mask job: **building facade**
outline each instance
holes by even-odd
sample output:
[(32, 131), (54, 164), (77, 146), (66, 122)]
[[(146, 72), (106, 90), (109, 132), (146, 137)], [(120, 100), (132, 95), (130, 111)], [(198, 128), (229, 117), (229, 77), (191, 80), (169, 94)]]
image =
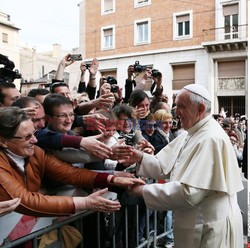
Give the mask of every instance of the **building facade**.
[(127, 67), (137, 61), (142, 65), (150, 66), (162, 72), (164, 91), (171, 100), (172, 94), (177, 92), (185, 85), (191, 83), (197, 83), (206, 87), (210, 92), (213, 98), (213, 112), (217, 113), (222, 106), (231, 114), (239, 113), (244, 115), (247, 111), (247, 40), (247, 0), (213, 0), (203, 1), (195, 0), (191, 2), (183, 0), (168, 1), (164, 0), (84, 0), (79, 4), (80, 12), (80, 51), (84, 56), (86, 61), (90, 61), (96, 56), (100, 63), (98, 77), (111, 75), (116, 77), (119, 85), (123, 86), (127, 77)]
[[(35, 48), (26, 47), (22, 47), (20, 50), (20, 69), (22, 73), (22, 82), (35, 82), (40, 79), (41, 79), (45, 80), (44, 76), (46, 75), (47, 79), (46, 78), (47, 83), (51, 83), (53, 76), (54, 78), (54, 73), (50, 74), (51, 71), (53, 71), (57, 70), (58, 65), (60, 61), (69, 51), (67, 51), (63, 50), (60, 44), (54, 44), (52, 47), (51, 51), (45, 52), (37, 52)], [(69, 71), (68, 67), (66, 70)]]
[[(14, 25), (11, 21), (10, 16), (6, 13), (2, 11), (0, 11), (0, 54), (7, 56), (9, 60), (13, 61), (15, 65), (14, 69), (18, 69), (18, 71), (20, 67), (20, 63), (19, 42), (19, 31), (20, 29)], [(15, 82), (17, 86), (18, 89), (20, 85), (20, 80), (15, 80)]]

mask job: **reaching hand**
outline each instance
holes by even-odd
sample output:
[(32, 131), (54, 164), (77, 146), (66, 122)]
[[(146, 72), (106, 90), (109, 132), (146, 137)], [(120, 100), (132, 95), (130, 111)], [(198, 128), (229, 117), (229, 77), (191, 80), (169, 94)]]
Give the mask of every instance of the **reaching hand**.
[(161, 88), (162, 82), (162, 75), (158, 77), (152, 77), (157, 86), (157, 88)]
[(146, 80), (145, 81), (149, 79), (147, 78), (150, 78), (152, 73), (152, 69), (148, 68), (147, 68), (143, 77), (142, 80)]
[(21, 200), (18, 198), (16, 198), (11, 200), (5, 201), (1, 201), (0, 204), (0, 216), (6, 215), (6, 214), (10, 213), (15, 210), (16, 207), (20, 204)]
[(113, 180), (113, 185), (125, 188), (128, 188), (135, 185), (145, 185), (145, 182), (142, 180), (138, 178), (134, 178), (122, 177), (115, 177), (114, 182)]
[(128, 72), (128, 80), (132, 80), (132, 78), (134, 71), (134, 65), (129, 65), (127, 72)]
[(84, 74), (85, 74), (87, 68), (86, 67), (86, 63), (84, 62), (83, 61), (80, 65), (80, 69), (83, 75)]
[(124, 171), (114, 171), (114, 175), (118, 177), (124, 177), (135, 178), (135, 175), (131, 173)]
[(106, 94), (101, 96), (97, 99), (95, 100), (96, 102), (95, 107), (99, 109), (102, 109), (109, 110), (109, 108), (113, 106), (114, 100), (115, 100), (114, 97), (112, 93), (108, 93), (110, 94)]
[(148, 142), (148, 141), (144, 139), (145, 140), (141, 140), (137, 146), (138, 149), (146, 153), (150, 154), (154, 154), (155, 149), (152, 145), (152, 144)]
[(32, 116), (36, 115), (37, 112), (35, 111), (40, 108), (38, 107), (40, 106), (35, 106), (37, 107), (31, 107), (23, 108), (23, 109), (30, 117), (34, 117)]
[(60, 63), (65, 67), (69, 66), (70, 65), (75, 62), (75, 61), (71, 59), (71, 54), (67, 54), (61, 61)]
[(129, 158), (125, 159), (117, 160), (120, 162), (118, 163), (122, 163), (125, 166), (127, 167), (135, 163), (140, 163), (143, 157), (143, 152), (136, 149), (133, 149), (132, 152), (132, 154)]
[(90, 66), (89, 71), (92, 76), (95, 76), (98, 70), (99, 64), (98, 60), (95, 58), (94, 58)]
[(108, 83), (104, 83), (100, 88), (100, 96), (107, 94), (111, 94), (111, 85)]
[(105, 159), (109, 158), (112, 154), (112, 149), (103, 143), (98, 140), (102, 138), (104, 134), (100, 134), (98, 135), (86, 137), (83, 137), (80, 143), (80, 146), (90, 153), (97, 157), (102, 158), (100, 159)]
[(110, 157), (110, 159), (115, 160), (127, 159), (128, 158), (132, 155), (132, 150), (134, 149), (130, 146), (123, 144), (125, 139), (120, 139), (122, 140), (119, 140), (117, 144), (116, 144), (111, 147), (112, 149), (112, 153), (113, 153)]
[(117, 201), (106, 199), (103, 196), (106, 192), (107, 194), (108, 188), (101, 190), (91, 194), (89, 196), (85, 197), (74, 197), (73, 200), (77, 211), (82, 210), (90, 210), (104, 212), (112, 212), (117, 211), (119, 210), (121, 206), (119, 202)]

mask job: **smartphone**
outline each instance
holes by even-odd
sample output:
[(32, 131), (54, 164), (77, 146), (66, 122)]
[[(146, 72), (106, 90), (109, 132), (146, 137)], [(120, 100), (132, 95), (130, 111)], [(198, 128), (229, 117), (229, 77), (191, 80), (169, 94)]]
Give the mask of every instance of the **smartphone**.
[(79, 61), (82, 60), (82, 55), (80, 54), (71, 54), (70, 58), (75, 61)]

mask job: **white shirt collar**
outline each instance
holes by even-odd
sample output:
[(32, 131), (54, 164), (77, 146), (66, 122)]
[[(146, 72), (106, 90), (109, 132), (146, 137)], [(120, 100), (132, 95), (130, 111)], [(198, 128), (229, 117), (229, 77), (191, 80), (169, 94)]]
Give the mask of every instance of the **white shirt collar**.
[(10, 151), (11, 150), (6, 149), (7, 155), (9, 157), (14, 161), (19, 169), (23, 172), (24, 172), (25, 158), (25, 157), (17, 155)]

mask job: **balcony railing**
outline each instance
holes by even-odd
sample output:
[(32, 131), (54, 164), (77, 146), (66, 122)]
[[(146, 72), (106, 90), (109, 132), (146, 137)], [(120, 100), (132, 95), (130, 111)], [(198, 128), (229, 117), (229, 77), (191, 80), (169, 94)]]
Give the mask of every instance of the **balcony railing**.
[(246, 50), (247, 44), (248, 31), (247, 30), (248, 25), (246, 23), (245, 25), (241, 25), (228, 27), (224, 27), (211, 29), (204, 29), (203, 32), (203, 42), (202, 44), (205, 48), (207, 52), (218, 52), (236, 50)]
[(248, 36), (248, 32), (247, 31), (248, 26), (246, 23), (245, 25), (241, 25), (235, 26), (225, 27), (209, 29), (204, 29), (203, 31), (204, 37), (203, 41), (205, 42), (214, 41), (225, 41), (232, 40), (230, 41), (239, 40), (246, 40)]

